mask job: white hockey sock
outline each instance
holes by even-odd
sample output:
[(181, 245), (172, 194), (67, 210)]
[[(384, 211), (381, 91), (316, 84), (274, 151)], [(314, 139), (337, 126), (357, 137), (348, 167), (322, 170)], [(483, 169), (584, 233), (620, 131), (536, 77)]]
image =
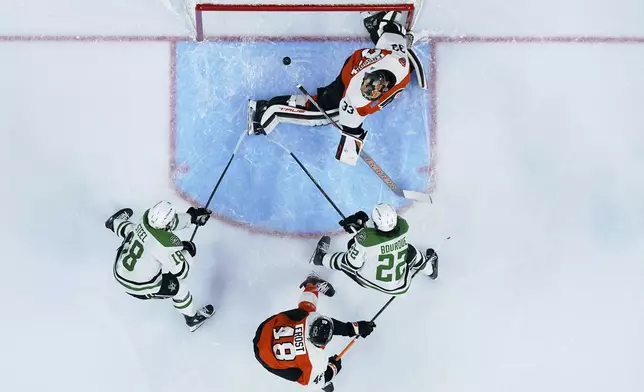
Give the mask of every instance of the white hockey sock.
[(339, 252), (335, 252), (337, 253), (328, 253), (323, 256), (322, 262), (322, 266), (328, 268), (337, 270), (341, 270), (341, 264), (340, 266), (342, 255), (343, 257), (343, 253)]
[(184, 315), (191, 317), (196, 314), (196, 307), (194, 303), (193, 298), (189, 290), (185, 288), (183, 282), (181, 283), (178, 293), (172, 298), (173, 306)]

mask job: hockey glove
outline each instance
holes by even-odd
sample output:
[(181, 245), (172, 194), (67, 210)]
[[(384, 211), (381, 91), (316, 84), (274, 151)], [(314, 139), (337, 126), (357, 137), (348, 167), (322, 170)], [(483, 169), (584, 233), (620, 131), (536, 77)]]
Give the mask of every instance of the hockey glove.
[(197, 256), (196, 255), (196, 246), (194, 242), (190, 241), (182, 241), (183, 249), (184, 250), (185, 250), (193, 257)]
[(366, 223), (369, 219), (369, 216), (363, 211), (359, 211), (352, 215), (347, 217), (339, 222), (339, 223), (348, 233), (353, 234), (365, 227)]
[(325, 382), (328, 383), (339, 373), (342, 367), (341, 360), (337, 355), (335, 355), (331, 357), (330, 356), (327, 369), (325, 372)]
[(360, 321), (351, 323), (353, 327), (355, 333), (353, 336), (359, 335), (360, 337), (365, 338), (371, 334), (376, 326), (375, 322), (369, 321)]
[(192, 223), (198, 226), (202, 226), (206, 224), (212, 213), (213, 212), (209, 209), (201, 207), (199, 208), (189, 207), (187, 212), (191, 217), (191, 223)]

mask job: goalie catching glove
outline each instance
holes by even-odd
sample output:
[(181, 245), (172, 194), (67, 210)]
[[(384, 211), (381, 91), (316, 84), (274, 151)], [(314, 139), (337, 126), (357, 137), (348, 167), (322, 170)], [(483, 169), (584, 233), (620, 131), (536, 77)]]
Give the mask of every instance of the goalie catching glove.
[(366, 222), (369, 220), (369, 216), (363, 211), (358, 211), (358, 212), (343, 219), (339, 221), (339, 225), (341, 225), (347, 233), (353, 234), (357, 232), (366, 226)]
[(198, 226), (204, 226), (209, 219), (212, 212), (210, 209), (201, 207), (197, 208), (191, 207), (186, 211), (191, 217), (191, 223), (192, 223)]

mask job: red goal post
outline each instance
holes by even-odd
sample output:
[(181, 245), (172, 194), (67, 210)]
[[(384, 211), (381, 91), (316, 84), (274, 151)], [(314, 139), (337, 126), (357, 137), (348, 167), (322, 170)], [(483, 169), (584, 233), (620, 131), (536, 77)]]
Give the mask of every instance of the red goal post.
[(353, 12), (376, 11), (396, 11), (407, 12), (406, 23), (406, 27), (410, 28), (414, 19), (415, 5), (412, 3), (404, 3), (352, 4), (226, 4), (204, 3), (197, 3), (195, 7), (195, 15), (196, 41), (203, 41), (204, 37), (204, 32), (202, 12), (206, 11), (221, 12), (227, 12), (234, 11), (241, 12), (245, 11), (256, 12)]

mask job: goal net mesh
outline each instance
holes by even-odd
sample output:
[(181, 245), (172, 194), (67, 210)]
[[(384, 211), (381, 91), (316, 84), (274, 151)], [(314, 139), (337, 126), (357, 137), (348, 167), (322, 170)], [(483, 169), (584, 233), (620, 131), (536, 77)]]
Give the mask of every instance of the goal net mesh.
[(182, 16), (190, 29), (192, 37), (200, 41), (210, 36), (247, 37), (273, 36), (330, 37), (364, 35), (364, 30), (360, 23), (356, 23), (356, 13), (367, 11), (400, 11), (405, 14), (408, 29), (413, 23), (415, 15), (415, 1), (405, 0), (387, 2), (382, 0), (358, 2), (347, 0), (321, 0), (314, 3), (304, 3), (293, 0), (283, 0), (279, 3), (250, 3), (246, 2), (204, 3), (193, 0), (160, 0), (175, 13)]

